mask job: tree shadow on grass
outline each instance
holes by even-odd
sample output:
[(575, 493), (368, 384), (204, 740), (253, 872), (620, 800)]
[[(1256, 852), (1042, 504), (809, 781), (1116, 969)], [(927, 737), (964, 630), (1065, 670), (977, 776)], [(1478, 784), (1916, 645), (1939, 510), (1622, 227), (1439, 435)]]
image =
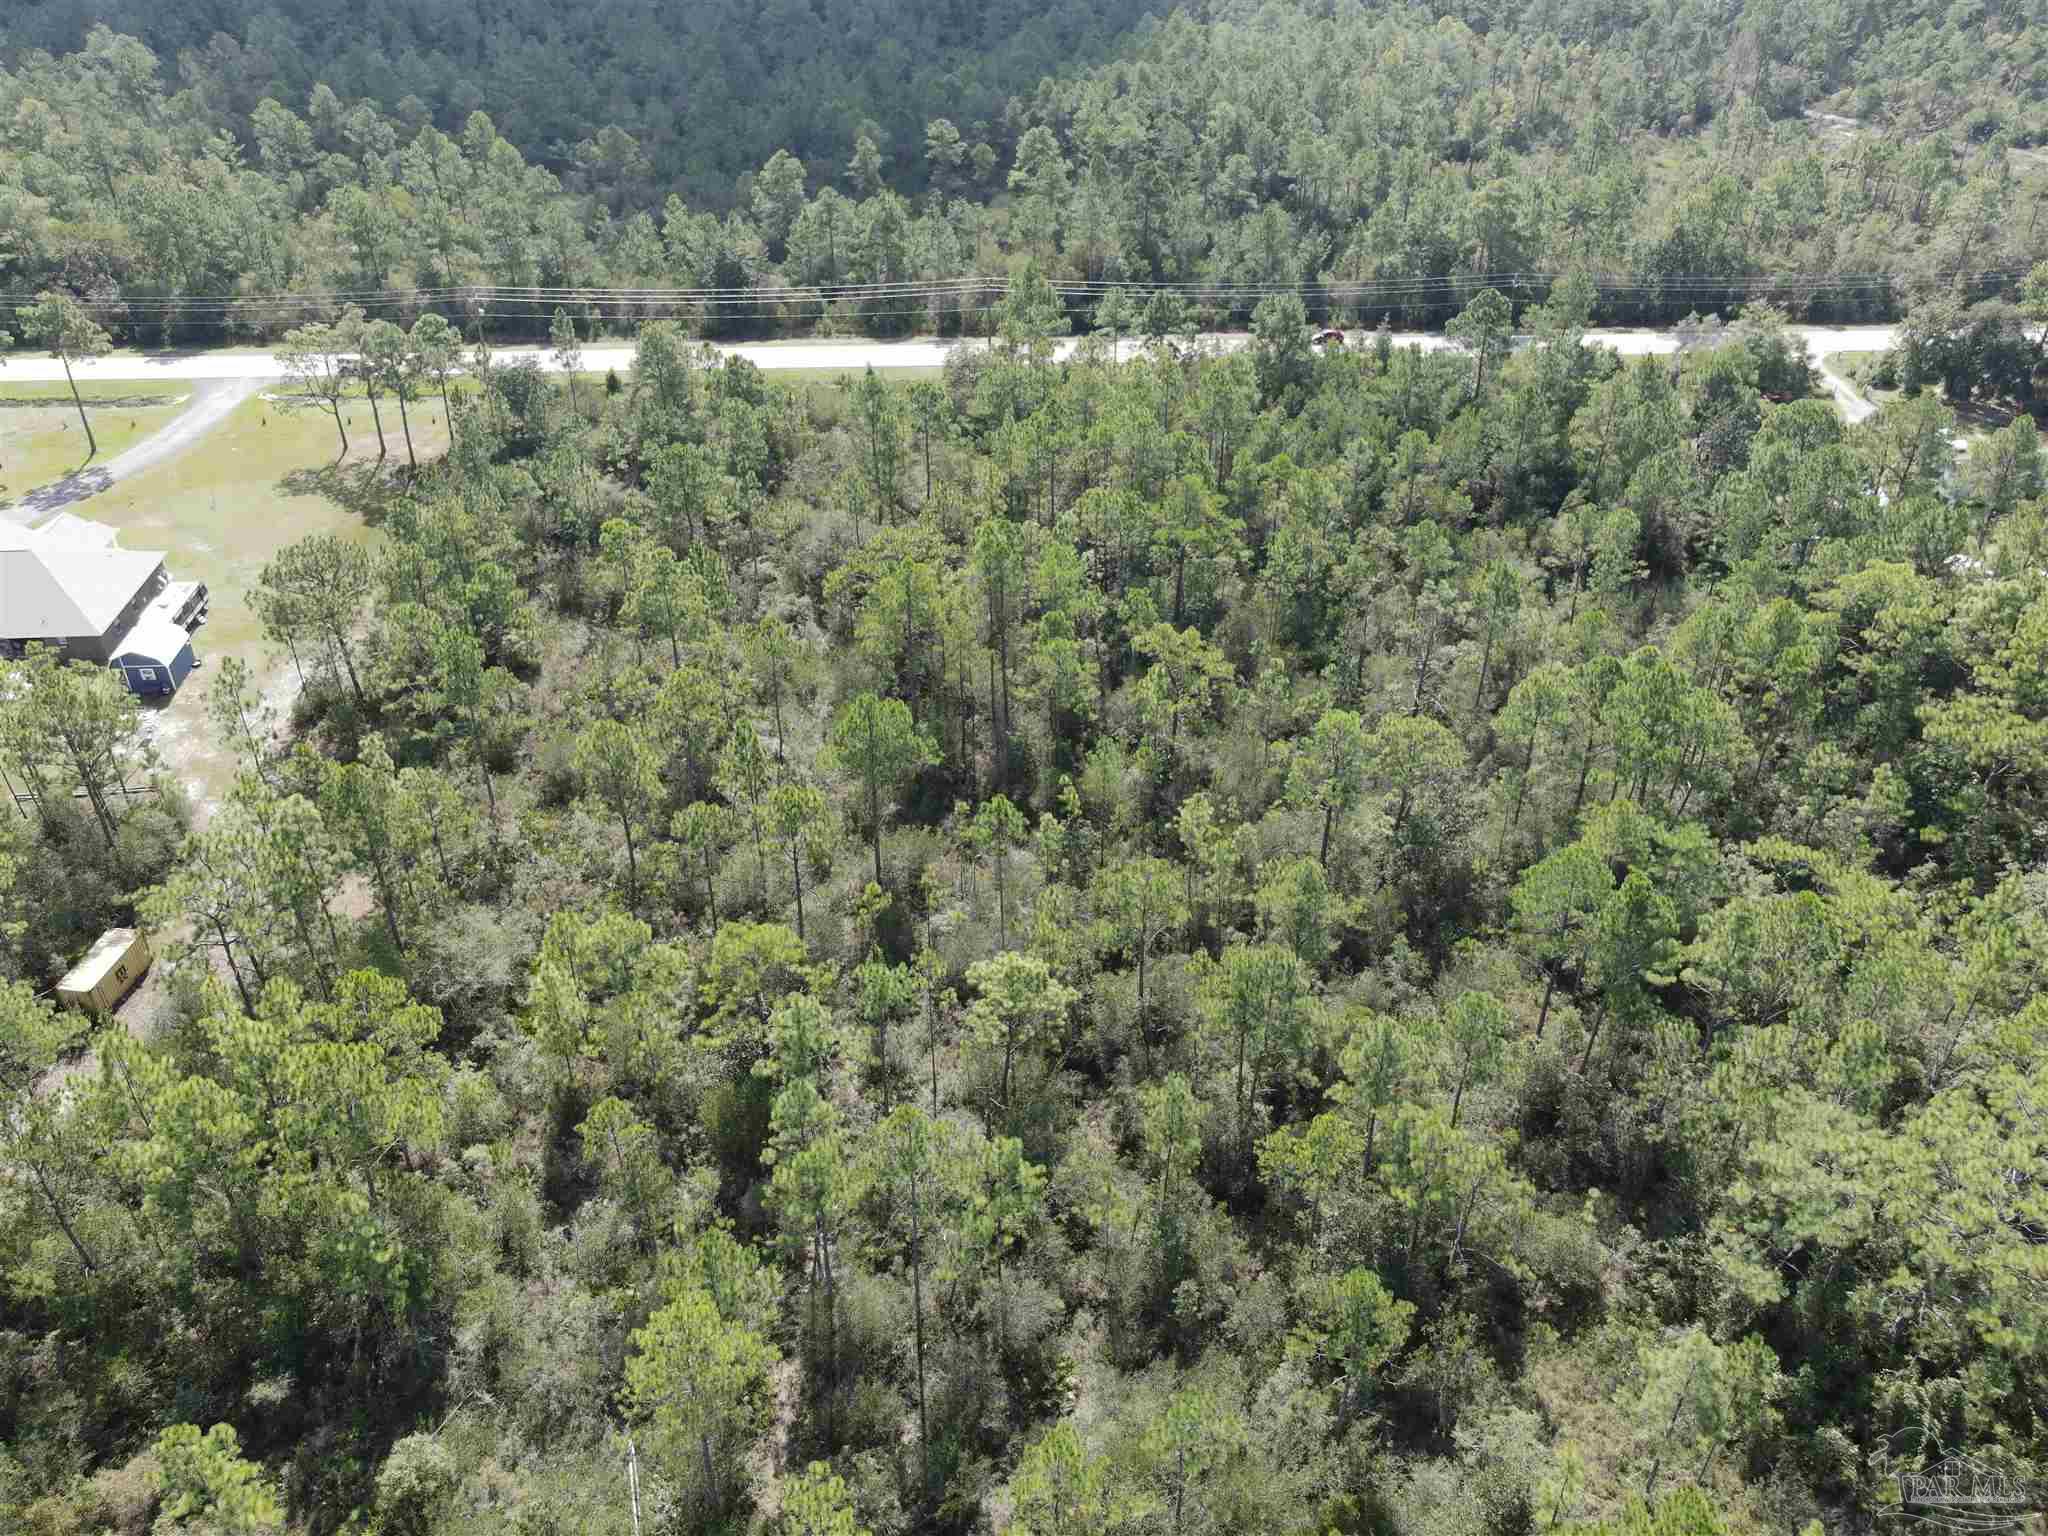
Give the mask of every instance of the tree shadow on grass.
[[(183, 403), (189, 396), (167, 395), (149, 395), (113, 396), (96, 394), (87, 401), (88, 408), (95, 413), (165, 407)], [(61, 397), (11, 395), (4, 392), (4, 386), (0, 386), (0, 410), (48, 409), (54, 405), (69, 407), (69, 402)]]
[(1960, 403), (1952, 403), (1958, 429), (1963, 431), (1994, 432), (2007, 426), (2024, 408), (2012, 400), (1974, 400)]
[(112, 471), (104, 465), (87, 464), (59, 479), (27, 492), (15, 501), (0, 500), (0, 508), (12, 513), (12, 521), (35, 522), (67, 505), (98, 495), (114, 483)]
[(367, 526), (377, 526), (387, 517), (391, 504), (408, 489), (406, 473), (375, 463), (345, 463), (291, 471), (277, 482), (277, 488), (288, 495), (321, 495), (360, 517)]

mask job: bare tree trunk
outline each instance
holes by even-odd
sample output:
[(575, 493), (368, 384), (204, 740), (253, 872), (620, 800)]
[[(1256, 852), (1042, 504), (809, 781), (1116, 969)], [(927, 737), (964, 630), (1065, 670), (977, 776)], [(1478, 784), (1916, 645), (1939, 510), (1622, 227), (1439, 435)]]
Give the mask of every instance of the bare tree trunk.
[(235, 958), (230, 937), (224, 925), (216, 919), (214, 924), (219, 942), (246, 1013), (253, 1015), (254, 1007), (250, 992), (240, 967)]
[(366, 395), (372, 408), (374, 425), (379, 445), (379, 459), (380, 463), (389, 455), (381, 423), (381, 414), (377, 391), (366, 382)]
[(341, 658), (349, 680), (354, 698), (358, 706), (367, 708), (366, 701), (345, 635), (336, 634), (334, 642), (336, 651)]
[[(21, 803), (23, 797), (15, 788), (13, 783), (6, 773), (4, 766), (0, 766), (0, 788), (4, 790), (23, 821), (31, 819), (28, 812)], [(27, 799), (40, 805), (35, 796), (33, 781), (29, 781), (31, 786)]]
[(486, 793), (491, 823), (495, 834), (498, 824), (498, 816), (494, 788), (485, 754), (481, 733), (480, 719), (473, 709), (470, 722), (472, 745), (477, 757), (480, 774)]
[(1679, 1392), (1676, 1397), (1666, 1434), (1658, 1441), (1658, 1452), (1654, 1455), (1645, 1480), (1643, 1497), (1648, 1500), (1661, 1469), (1664, 1448), (1672, 1442), (1685, 1401), (1685, 1392)]
[(89, 446), (89, 460), (97, 456), (97, 441), (75, 382), (67, 353), (60, 352), (59, 355), (64, 367), (67, 383), (70, 387), (82, 427), (87, 437)]
[(917, 1360), (922, 1486), (925, 1497), (930, 1498), (931, 1486), (930, 1440), (926, 1385), (924, 1316), (922, 1296), (921, 1247), (921, 1208), (914, 1178), (911, 1183), (912, 1243), (911, 1253), (914, 1299), (915, 1346)]
[(1594, 1018), (1578, 1069), (1579, 1075), (1583, 1076), (1588, 1069), (1592, 1054), (1604, 1021), (1605, 1008), (1604, 1004), (1596, 1010)]
[(383, 909), (388, 932), (397, 955), (404, 956), (405, 948), (396, 914), (397, 903), (390, 875), (383, 860), (377, 862), (377, 883), (379, 899)]
[(936, 999), (927, 993), (927, 1023), (928, 1031), (927, 1044), (930, 1075), (931, 1113), (935, 1118), (939, 1113), (939, 1091), (937, 1057), (937, 1035), (938, 1007)]
[(881, 826), (879, 816), (879, 804), (878, 783), (871, 779), (869, 786), (869, 804), (872, 826), (875, 882), (879, 888), (883, 881), (883, 872), (881, 846)]
[(98, 1266), (83, 1244), (66, 1216), (41, 1164), (37, 1162), (30, 1165), (55, 1219), (71, 1244), (88, 1273), (96, 1273)]
[(410, 467), (416, 472), (418, 467), (414, 444), (410, 432), (406, 396), (402, 393), (398, 393), (398, 400)]

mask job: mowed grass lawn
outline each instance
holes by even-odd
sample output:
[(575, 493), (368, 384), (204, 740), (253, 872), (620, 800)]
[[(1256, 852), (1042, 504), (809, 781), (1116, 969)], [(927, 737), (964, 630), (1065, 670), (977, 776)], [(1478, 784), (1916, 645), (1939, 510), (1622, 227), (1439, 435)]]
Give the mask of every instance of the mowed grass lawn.
[[(63, 383), (9, 382), (0, 374), (0, 502), (11, 501), (87, 465), (88, 443), (68, 387)], [(102, 463), (148, 436), (173, 419), (192, 393), (193, 385), (180, 381), (143, 381), (79, 386), (100, 449), (94, 463)]]
[[(274, 402), (259, 395), (242, 403), (219, 428), (178, 457), (72, 508), (79, 515), (117, 527), (122, 548), (165, 551), (172, 580), (202, 580), (210, 587), (211, 615), (193, 643), (202, 665), (176, 699), (153, 710), (159, 746), (196, 801), (217, 799), (232, 782), (236, 764), (210, 740), (203, 699), (222, 656), (237, 655), (249, 664), (268, 697), (281, 706), (291, 696), (291, 663), (271, 655), (248, 596), (265, 565), (282, 548), (313, 533), (336, 533), (353, 540), (375, 537), (339, 500), (309, 485), (289, 487), (285, 482), (304, 473), (307, 480), (336, 465), (339, 442), (332, 417), (323, 412), (281, 413)], [(369, 403), (354, 400), (344, 408), (351, 447), (347, 467), (372, 465), (378, 457)], [(422, 459), (445, 449), (447, 435), (439, 398), (413, 406), (413, 438)], [(384, 402), (389, 468), (407, 462), (395, 408)]]

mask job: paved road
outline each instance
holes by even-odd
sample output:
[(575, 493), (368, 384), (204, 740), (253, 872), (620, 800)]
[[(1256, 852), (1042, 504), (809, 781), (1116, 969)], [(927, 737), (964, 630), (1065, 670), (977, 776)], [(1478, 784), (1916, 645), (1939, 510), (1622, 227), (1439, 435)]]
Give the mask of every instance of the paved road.
[[(185, 410), (152, 435), (109, 459), (88, 465), (62, 479), (37, 488), (10, 504), (0, 504), (0, 522), (36, 523), (65, 506), (100, 494), (121, 480), (130, 478), (177, 454), (208, 433), (243, 400), (261, 387), (261, 379), (241, 377), (224, 379), (198, 378)], [(178, 377), (170, 374), (127, 374), (127, 378)], [(0, 371), (0, 388), (9, 374)]]
[[(746, 344), (719, 349), (727, 354), (745, 357), (764, 370), (859, 370), (863, 368), (931, 368), (941, 366), (954, 346), (979, 344), (931, 340), (895, 342), (837, 341)], [(247, 351), (115, 356), (74, 364), (79, 380), (102, 382), (148, 379), (273, 381), (285, 375), (273, 354)], [(1893, 345), (1896, 333), (1890, 326), (1863, 327), (1795, 327), (1816, 362), (1825, 352), (1883, 350)], [(1662, 355), (1678, 351), (1678, 339), (1669, 331), (1618, 330), (1592, 332), (1588, 343), (1608, 346), (1624, 355)], [(62, 366), (54, 360), (38, 358), (0, 362), (0, 388), (10, 379), (33, 381), (62, 380)], [(635, 354), (630, 346), (590, 346), (583, 351), (584, 371), (628, 370)], [(504, 364), (532, 360), (551, 372), (555, 366), (544, 347), (509, 347), (496, 350), (493, 357)], [(1439, 351), (1452, 345), (1441, 334), (1394, 333), (1394, 344)], [(1208, 339), (1226, 351), (1245, 344), (1242, 333), (1217, 335)], [(1062, 342), (1059, 355), (1070, 355), (1077, 342)], [(1125, 343), (1126, 354), (1136, 350), (1137, 343)]]

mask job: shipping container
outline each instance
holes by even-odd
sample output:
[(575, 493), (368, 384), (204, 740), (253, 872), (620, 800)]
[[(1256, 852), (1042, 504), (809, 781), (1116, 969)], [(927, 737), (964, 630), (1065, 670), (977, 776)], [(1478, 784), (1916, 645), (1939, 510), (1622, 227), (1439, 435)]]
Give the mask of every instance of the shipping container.
[(60, 980), (56, 989), (60, 1002), (82, 1011), (109, 1017), (146, 974), (151, 958), (146, 940), (138, 930), (123, 928), (108, 931), (95, 944), (88, 954)]

